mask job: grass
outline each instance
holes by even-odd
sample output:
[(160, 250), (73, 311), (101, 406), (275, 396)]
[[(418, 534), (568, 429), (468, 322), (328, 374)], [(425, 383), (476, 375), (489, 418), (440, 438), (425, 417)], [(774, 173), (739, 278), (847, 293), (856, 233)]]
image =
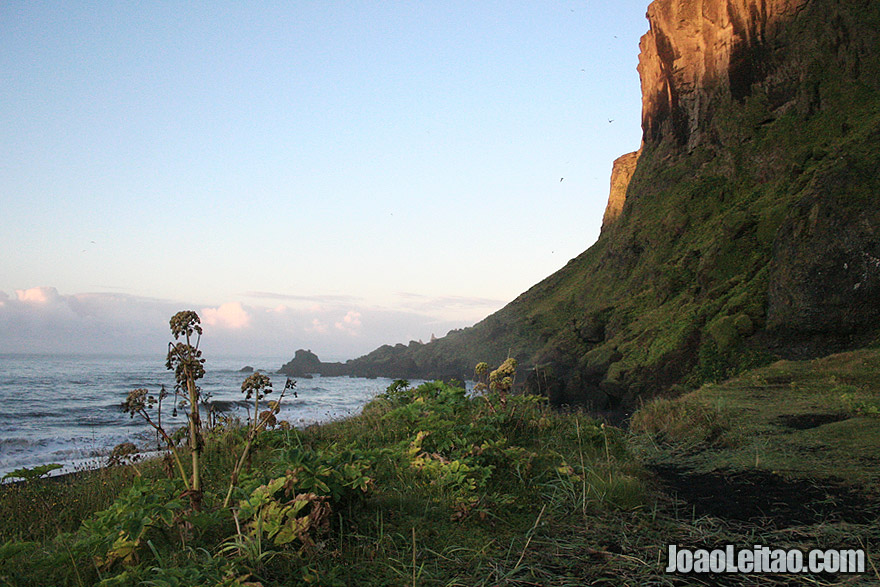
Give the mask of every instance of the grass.
[[(693, 392), (674, 399), (658, 399), (643, 406), (632, 418), (630, 445), (647, 468), (657, 473), (657, 487), (672, 499), (672, 533), (683, 533), (683, 544), (771, 544), (794, 548), (865, 548), (869, 559), (868, 574), (860, 577), (825, 577), (801, 578), (800, 584), (879, 584), (877, 549), (880, 541), (880, 470), (877, 466), (876, 446), (880, 446), (880, 419), (871, 409), (880, 399), (880, 349), (865, 349), (807, 361), (779, 361), (717, 384), (708, 384)], [(782, 577), (762, 577), (770, 583)]]
[(0, 486), (0, 520), (4, 520), (0, 528), (0, 543), (15, 539), (40, 540), (54, 537), (58, 532), (74, 532), (86, 516), (109, 506), (122, 490), (129, 485), (136, 474), (132, 467), (112, 467), (78, 472), (68, 475), (31, 482), (18, 482)]
[(828, 480), (836, 478), (870, 493), (880, 494), (880, 473), (875, 450), (880, 444), (880, 419), (869, 411), (880, 399), (880, 350), (869, 349), (833, 355), (810, 361), (780, 361), (718, 384), (711, 384), (675, 400), (659, 400), (642, 408), (633, 419), (633, 429), (653, 433), (660, 443), (651, 455), (656, 459), (668, 458), (675, 452), (674, 459), (681, 464), (683, 447), (700, 445), (705, 449), (693, 453), (686, 461), (687, 466), (698, 470), (721, 469), (740, 470), (761, 469), (790, 477)]
[[(572, 520), (621, 516), (628, 517), (645, 506), (644, 472), (629, 454), (622, 431), (602, 425), (584, 414), (554, 414), (540, 399), (527, 396), (466, 396), (463, 389), (438, 383), (415, 388), (396, 387), (367, 406), (360, 416), (302, 430), (278, 430), (263, 433), (237, 491), (234, 512), (217, 507), (242, 441), (241, 430), (220, 431), (205, 445), (205, 510), (189, 512), (178, 482), (166, 477), (160, 462), (127, 467), (8, 487), (2, 499), (0, 585), (159, 584), (233, 584), (257, 581), (264, 585), (300, 583), (390, 585), (578, 584), (577, 565), (561, 564), (547, 549), (606, 549), (602, 543), (567, 542), (557, 531), (573, 532)], [(288, 513), (294, 497), (308, 501), (301, 517)], [(289, 540), (267, 529), (274, 523), (288, 529)], [(300, 533), (298, 524), (313, 524)]]
[[(558, 413), (533, 396), (466, 396), (461, 389), (438, 383), (417, 387), (393, 386), (355, 417), (302, 429), (263, 432), (237, 489), (234, 513), (219, 507), (243, 437), (241, 430), (218, 431), (207, 443), (204, 511), (190, 512), (180, 490), (157, 462), (117, 468), (6, 487), (0, 500), (0, 585), (483, 585), (593, 585), (788, 584), (785, 576), (684, 577), (664, 574), (667, 544), (698, 546), (770, 544), (790, 548), (865, 547), (874, 563), (880, 538), (876, 496), (864, 491), (876, 488), (877, 472), (865, 458), (876, 445), (878, 419), (847, 408), (875, 397), (879, 351), (864, 351), (803, 363), (777, 363), (682, 397), (647, 405), (635, 416), (631, 433), (602, 423), (582, 413)], [(801, 508), (758, 519), (710, 508), (697, 490), (736, 493), (760, 481), (759, 492), (791, 491), (826, 503), (794, 504)], [(804, 429), (778, 424), (831, 407), (847, 418)], [(814, 585), (858, 584), (878, 577), (804, 576)], [(286, 542), (267, 528), (275, 522), (290, 529), (308, 519), (312, 525)], [(307, 501), (302, 516), (280, 513), (298, 499)], [(857, 519), (847, 516), (861, 507), (867, 514)], [(849, 404), (840, 399), (840, 389), (855, 399)], [(269, 490), (272, 482), (292, 489)], [(853, 491), (833, 493), (843, 484)]]

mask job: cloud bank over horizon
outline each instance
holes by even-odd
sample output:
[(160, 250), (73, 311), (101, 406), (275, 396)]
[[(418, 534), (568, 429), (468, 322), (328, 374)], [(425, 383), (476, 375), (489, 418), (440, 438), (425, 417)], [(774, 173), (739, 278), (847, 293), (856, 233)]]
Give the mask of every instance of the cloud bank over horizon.
[(481, 320), (582, 253), (599, 235), (614, 159), (640, 145), (642, 131), (638, 49), (648, 0), (611, 3), (471, 3), (275, 3), (165, 4), (4, 3), (0, 43), (2, 152), (0, 258), (0, 352), (163, 353), (168, 340), (168, 318), (181, 309), (197, 310), (205, 323), (205, 352), (281, 354), (308, 347), (323, 357), (353, 358), (384, 344), (431, 338)]
[[(292, 356), (298, 348), (309, 348), (325, 360), (343, 360), (360, 356), (384, 344), (406, 343), (412, 340), (427, 340), (433, 335), (442, 336), (452, 329), (470, 325), (504, 305), (499, 300), (437, 297), (401, 293), (395, 308), (369, 306), (352, 296), (294, 296), (249, 292), (247, 298), (280, 303), (273, 306), (232, 301), (210, 306), (118, 293), (90, 293), (62, 294), (54, 286), (41, 286), (14, 290), (11, 295), (0, 290), (0, 353), (66, 353), (163, 354), (170, 337), (168, 322), (173, 314), (186, 308), (199, 312), (204, 329), (201, 347), (206, 353), (259, 356)], [(463, 307), (477, 316), (471, 319), (461, 318)]]

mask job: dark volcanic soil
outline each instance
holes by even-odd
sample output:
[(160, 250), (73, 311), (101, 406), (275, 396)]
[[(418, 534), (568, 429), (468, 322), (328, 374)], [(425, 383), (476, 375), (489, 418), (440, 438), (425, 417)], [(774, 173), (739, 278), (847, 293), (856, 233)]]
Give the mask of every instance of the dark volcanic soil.
[(794, 429), (801, 430), (816, 428), (822, 425), (848, 419), (850, 417), (845, 414), (799, 414), (795, 415), (784, 415), (778, 417), (779, 422), (784, 426)]
[(778, 528), (828, 522), (866, 523), (877, 518), (880, 511), (877, 502), (846, 487), (827, 482), (786, 479), (773, 473), (761, 471), (697, 473), (676, 467), (657, 465), (652, 468), (669, 494), (688, 503), (698, 516), (709, 515), (733, 522), (769, 523)]

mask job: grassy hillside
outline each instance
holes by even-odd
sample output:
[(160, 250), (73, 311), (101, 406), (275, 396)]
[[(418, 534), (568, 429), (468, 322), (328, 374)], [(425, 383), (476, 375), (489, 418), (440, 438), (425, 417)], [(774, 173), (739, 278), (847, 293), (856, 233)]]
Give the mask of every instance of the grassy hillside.
[(880, 443), (880, 386), (877, 379), (880, 351), (875, 349), (843, 353), (809, 361), (779, 361), (718, 384), (710, 384), (677, 399), (659, 399), (638, 410), (632, 422), (633, 431), (653, 433), (656, 441), (649, 452), (654, 462), (674, 461), (679, 465), (703, 473), (713, 470), (740, 471), (759, 470), (791, 479), (810, 479), (858, 487), (866, 493), (880, 496), (880, 470), (876, 448)]

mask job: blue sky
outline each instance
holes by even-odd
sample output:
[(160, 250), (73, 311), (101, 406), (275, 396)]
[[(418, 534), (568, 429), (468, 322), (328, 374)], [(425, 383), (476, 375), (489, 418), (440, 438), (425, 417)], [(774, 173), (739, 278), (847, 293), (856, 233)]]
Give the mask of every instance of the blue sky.
[(639, 37), (647, 30), (646, 2), (580, 2), (158, 2), (68, 3), (4, 2), (0, 9), (0, 199), (3, 212), (0, 266), (0, 351), (146, 351), (166, 338), (167, 318), (177, 309), (196, 308), (211, 326), (204, 342), (218, 351), (281, 354), (306, 346), (322, 355), (350, 359), (381, 344), (423, 339), (478, 321), (556, 270), (596, 241), (606, 200), (612, 160), (640, 146), (640, 91), (636, 69)]

